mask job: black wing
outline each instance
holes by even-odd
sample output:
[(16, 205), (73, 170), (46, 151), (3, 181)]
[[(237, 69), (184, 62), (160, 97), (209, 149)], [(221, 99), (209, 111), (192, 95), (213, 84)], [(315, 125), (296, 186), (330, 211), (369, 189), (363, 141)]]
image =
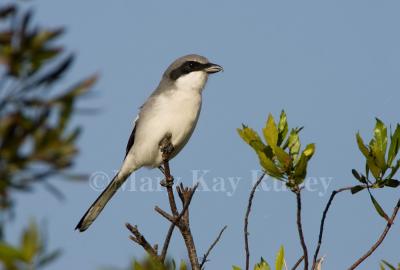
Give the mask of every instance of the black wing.
[(134, 125), (134, 127), (131, 133), (126, 147), (126, 150), (125, 159), (127, 155), (132, 146), (133, 146), (135, 138), (136, 127), (137, 120), (137, 118)]

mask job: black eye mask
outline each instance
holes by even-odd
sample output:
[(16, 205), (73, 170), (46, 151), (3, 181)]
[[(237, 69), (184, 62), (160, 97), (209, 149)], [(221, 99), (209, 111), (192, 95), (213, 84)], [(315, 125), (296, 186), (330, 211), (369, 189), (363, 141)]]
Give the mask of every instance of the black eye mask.
[(180, 77), (187, 74), (192, 73), (190, 72), (200, 71), (208, 67), (209, 66), (208, 64), (204, 64), (194, 61), (188, 61), (184, 63), (179, 67), (171, 71), (170, 76), (170, 77), (172, 80), (176, 80)]

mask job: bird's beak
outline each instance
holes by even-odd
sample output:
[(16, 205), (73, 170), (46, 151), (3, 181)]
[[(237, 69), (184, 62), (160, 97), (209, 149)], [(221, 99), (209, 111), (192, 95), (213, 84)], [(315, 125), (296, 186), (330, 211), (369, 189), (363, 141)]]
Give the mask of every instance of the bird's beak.
[(223, 70), (222, 66), (215, 64), (211, 63), (207, 63), (205, 66), (204, 71), (208, 73), (209, 74), (216, 73), (222, 71), (223, 71)]

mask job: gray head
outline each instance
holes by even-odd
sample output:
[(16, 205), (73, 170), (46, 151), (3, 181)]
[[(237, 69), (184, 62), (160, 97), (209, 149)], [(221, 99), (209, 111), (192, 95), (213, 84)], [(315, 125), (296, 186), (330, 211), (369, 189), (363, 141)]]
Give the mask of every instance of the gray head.
[(167, 77), (172, 80), (176, 80), (180, 77), (190, 73), (198, 71), (202, 71), (208, 74), (215, 73), (221, 71), (222, 67), (216, 64), (210, 63), (207, 58), (199, 55), (194, 54), (190, 54), (179, 58), (174, 61), (168, 68), (164, 73), (164, 77)]
[(207, 58), (196, 54), (192, 54), (181, 57), (176, 60), (168, 67), (163, 76), (163, 80), (175, 84), (177, 88), (183, 87), (184, 88), (192, 88), (200, 90), (203, 88), (207, 80), (209, 74), (215, 73), (221, 71), (222, 67), (216, 64), (210, 63)]

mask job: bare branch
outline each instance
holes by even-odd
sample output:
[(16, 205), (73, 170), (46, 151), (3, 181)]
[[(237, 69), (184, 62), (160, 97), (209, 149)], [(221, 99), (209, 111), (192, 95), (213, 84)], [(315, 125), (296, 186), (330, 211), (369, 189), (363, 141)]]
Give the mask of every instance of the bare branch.
[[(166, 236), (163, 247), (161, 255), (161, 258), (164, 262), (166, 255), (167, 252), (174, 228), (180, 221), (182, 217), (185, 213), (187, 210), (189, 206), (193, 196), (199, 184), (197, 183), (192, 190), (187, 202), (185, 203), (181, 212), (172, 222), (170, 219), (171, 224)], [(168, 215), (169, 217), (171, 216), (169, 215)]]
[(202, 270), (204, 265), (207, 261), (207, 258), (212, 250), (216, 245), (220, 239), (224, 231), (226, 230), (227, 226), (225, 225), (222, 229), (217, 237), (211, 245), (207, 251), (204, 255), (202, 259), (202, 261), (200, 265), (200, 267)]
[(189, 210), (188, 208), (190, 204), (192, 198), (198, 186), (198, 184), (193, 188), (184, 187), (182, 183), (181, 185), (176, 188), (177, 192), (181, 199), (184, 206), (182, 211), (178, 217), (182, 215), (181, 220), (177, 225), (180, 231), (183, 238), (188, 251), (189, 257), (191, 264), (193, 270), (200, 270), (200, 266), (192, 234), (190, 229), (189, 214)]
[(173, 187), (174, 179), (170, 172), (169, 161), (170, 156), (172, 153), (174, 149), (173, 145), (171, 143), (171, 136), (172, 135), (168, 134), (167, 135), (160, 143), (160, 148), (162, 153), (163, 165), (163, 171), (166, 179), (161, 184), (166, 187), (168, 195), (171, 211), (174, 216), (177, 216), (178, 214), (177, 208), (173, 192)]
[(299, 265), (300, 265), (304, 258), (304, 254), (303, 256), (301, 256), (292, 268), (291, 270), (296, 270)]
[(256, 190), (259, 185), (263, 179), (265, 175), (265, 173), (263, 173), (254, 185), (250, 193), (249, 199), (248, 200), (248, 204), (245, 216), (244, 223), (244, 236), (245, 246), (246, 266), (245, 270), (249, 270), (249, 266), (250, 254), (248, 236), (249, 235), (248, 228), (248, 224), (249, 216), (251, 211), (252, 203), (255, 193)]
[(388, 221), (384, 230), (378, 239), (367, 252), (358, 259), (353, 265), (348, 268), (348, 270), (352, 270), (356, 268), (367, 258), (379, 247), (385, 238), (389, 231), (396, 217), (400, 207), (400, 199), (399, 199), (395, 207), (389, 220)]
[(304, 270), (308, 270), (308, 252), (304, 237), (303, 228), (302, 230), (301, 211), (302, 204), (301, 201), (301, 192), (300, 190), (296, 190), (295, 192), (296, 196), (297, 206), (297, 225), (300, 241), (303, 250), (304, 256)]
[(160, 214), (162, 216), (172, 223), (176, 222), (175, 221), (175, 218), (157, 206), (155, 206), (154, 210)]
[(163, 249), (162, 249), (160, 257), (163, 262), (165, 261), (166, 256), (169, 246), (172, 236), (173, 232), (175, 228), (175, 224), (173, 222), (170, 226), (164, 241)]
[(156, 249), (153, 248), (148, 242), (145, 238), (139, 231), (137, 227), (138, 226), (132, 226), (131, 224), (127, 223), (126, 222), (126, 227), (132, 234), (130, 237), (130, 239), (138, 244), (143, 247), (143, 249), (147, 251), (149, 255), (150, 255), (155, 258), (159, 259)]
[(349, 186), (351, 187), (346, 187), (342, 188), (332, 191), (331, 195), (329, 199), (323, 212), (323, 213), (320, 225), (319, 235), (317, 247), (314, 254), (313, 260), (313, 264), (311, 269), (313, 270), (315, 269), (318, 257), (318, 256), (322, 242), (322, 240), (324, 229), (325, 222), (327, 215), (328, 212), (333, 200), (337, 194), (342, 192), (351, 190), (354, 186)]
[(192, 188), (184, 187), (182, 183), (176, 189), (177, 192), (182, 202), (182, 211), (179, 213), (176, 206), (175, 197), (173, 190), (173, 183), (174, 179), (170, 172), (169, 161), (170, 156), (174, 149), (174, 148), (170, 141), (171, 137), (169, 133), (159, 144), (163, 160), (163, 168), (160, 169), (164, 174), (165, 180), (161, 182), (162, 186), (166, 187), (170, 206), (172, 214), (168, 213), (157, 206), (155, 207), (155, 211), (168, 220), (171, 224), (167, 233), (160, 256), (158, 256), (158, 245), (152, 247), (138, 230), (136, 226), (126, 224), (126, 226), (133, 234), (130, 239), (142, 246), (148, 253), (156, 258), (163, 263), (165, 260), (167, 252), (175, 226), (178, 227), (184, 240), (187, 250), (192, 270), (200, 270), (200, 265), (198, 259), (194, 242), (189, 223), (189, 206), (195, 192), (198, 187), (198, 183)]

